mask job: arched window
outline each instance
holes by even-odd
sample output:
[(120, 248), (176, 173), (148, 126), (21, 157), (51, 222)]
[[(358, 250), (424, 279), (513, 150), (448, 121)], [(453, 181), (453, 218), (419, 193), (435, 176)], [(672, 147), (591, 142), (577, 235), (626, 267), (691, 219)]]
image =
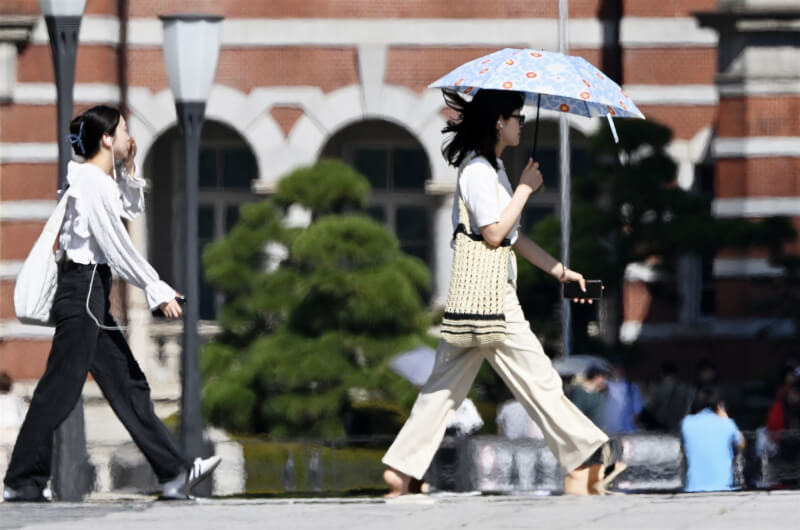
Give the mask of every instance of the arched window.
[[(224, 236), (238, 220), (239, 208), (242, 204), (260, 198), (252, 192), (251, 183), (259, 176), (256, 160), (249, 146), (240, 134), (226, 125), (212, 121), (206, 121), (202, 130), (199, 164), (198, 222), (199, 249), (201, 257), (205, 245)], [(151, 261), (165, 281), (178, 288), (184, 285), (183, 236), (183, 164), (181, 138), (177, 127), (173, 127), (158, 138), (149, 152), (144, 167), (146, 177), (151, 181), (151, 191), (148, 195), (148, 229)], [(201, 319), (215, 320), (221, 300), (206, 282), (201, 264), (199, 310)]]
[(430, 166), (426, 153), (417, 139), (400, 126), (381, 120), (366, 120), (344, 128), (331, 137), (321, 152), (321, 158), (337, 158), (349, 164), (367, 177), (371, 185), (371, 193), (368, 205), (368, 213), (377, 220), (386, 224), (398, 238), (404, 251), (420, 258), (430, 264), (432, 259), (431, 243), (432, 235), (433, 199), (425, 194), (425, 182), (430, 179)]

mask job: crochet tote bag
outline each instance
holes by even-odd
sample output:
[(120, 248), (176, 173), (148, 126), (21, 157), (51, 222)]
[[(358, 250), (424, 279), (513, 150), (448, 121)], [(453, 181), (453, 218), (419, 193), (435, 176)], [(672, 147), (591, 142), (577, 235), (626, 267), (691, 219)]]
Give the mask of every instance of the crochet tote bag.
[(511, 247), (507, 238), (496, 248), (488, 246), (480, 234), (471, 233), (468, 210), (459, 190), (457, 194), (458, 198), (458, 224), (454, 234), (454, 255), (448, 296), (441, 328), (442, 339), (455, 346), (468, 347), (486, 345), (501, 342), (505, 339), (506, 325), (504, 311), (505, 286), (508, 280), (508, 266)]

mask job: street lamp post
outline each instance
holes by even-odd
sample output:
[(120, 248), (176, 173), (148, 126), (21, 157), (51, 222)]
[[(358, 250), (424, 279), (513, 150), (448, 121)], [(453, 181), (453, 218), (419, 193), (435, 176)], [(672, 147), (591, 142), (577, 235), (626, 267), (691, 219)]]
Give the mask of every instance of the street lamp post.
[(186, 456), (191, 459), (202, 455), (202, 432), (201, 387), (198, 358), (199, 342), (197, 327), (199, 312), (199, 282), (198, 211), (197, 204), (200, 137), (206, 104), (215, 73), (220, 43), (220, 23), (223, 18), (218, 16), (181, 14), (161, 16), (164, 33), (164, 57), (171, 90), (175, 99), (176, 109), (183, 142), (185, 192), (184, 197), (184, 234), (185, 286), (184, 327), (182, 351), (182, 387), (180, 432), (182, 445)]
[[(57, 95), (58, 188), (63, 189), (66, 184), (67, 167), (72, 151), (68, 138), (68, 127), (73, 111), (73, 94), (78, 37), (81, 20), (87, 0), (39, 0), (40, 9), (45, 18), (52, 53)], [(58, 498), (64, 501), (79, 501), (91, 490), (93, 479), (91, 468), (86, 451), (83, 404), (80, 398), (72, 411), (56, 431), (54, 439), (53, 478), (53, 488)]]
[[(569, 126), (566, 116), (562, 114), (559, 118), (559, 132), (560, 140), (559, 144), (560, 192), (561, 249), (561, 260), (564, 267), (568, 267), (570, 263), (571, 217), (571, 184)], [(571, 301), (561, 298), (562, 347), (562, 355), (565, 359), (570, 356), (572, 348), (571, 321)], [(568, 33), (567, 29), (568, 11), (568, 0), (559, 0), (558, 7), (559, 22), (558, 27), (559, 52), (566, 55), (568, 51)]]
[(68, 163), (71, 158), (71, 147), (67, 138), (68, 134), (68, 126), (72, 117), (73, 107), (73, 91), (78, 38), (81, 21), (87, 0), (39, 0), (40, 9), (45, 17), (52, 53), (57, 93), (57, 131), (59, 164), (58, 168), (59, 188), (63, 189), (66, 182), (66, 172)]

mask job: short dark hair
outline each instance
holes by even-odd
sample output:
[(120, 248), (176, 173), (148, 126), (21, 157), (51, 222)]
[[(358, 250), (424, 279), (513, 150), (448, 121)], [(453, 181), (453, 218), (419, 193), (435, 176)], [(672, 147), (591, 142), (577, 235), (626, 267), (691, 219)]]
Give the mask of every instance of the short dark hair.
[(696, 391), (690, 413), (695, 414), (707, 408), (714, 410), (723, 404), (719, 390), (716, 386), (711, 385), (701, 387)]
[(73, 119), (69, 127), (70, 131), (69, 140), (76, 154), (86, 159), (94, 157), (100, 149), (102, 138), (104, 134), (114, 135), (122, 114), (118, 109), (105, 105), (98, 105), (87, 110)]
[(6, 393), (10, 392), (13, 385), (13, 381), (10, 375), (7, 372), (3, 371), (0, 374), (0, 393)]
[(597, 365), (592, 365), (586, 372), (586, 379), (591, 380), (599, 376), (609, 377), (609, 371)]

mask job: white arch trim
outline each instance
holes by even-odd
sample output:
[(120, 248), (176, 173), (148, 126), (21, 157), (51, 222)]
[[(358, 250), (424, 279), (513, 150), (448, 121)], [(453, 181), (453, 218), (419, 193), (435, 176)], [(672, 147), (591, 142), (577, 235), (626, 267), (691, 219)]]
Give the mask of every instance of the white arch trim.
[[(361, 85), (353, 84), (325, 94), (317, 87), (263, 87), (255, 89), (248, 94), (231, 87), (215, 84), (212, 88), (206, 109), (206, 119), (220, 121), (244, 136), (256, 158), (259, 170), (258, 190), (272, 190), (280, 177), (295, 167), (314, 163), (328, 140), (334, 133), (351, 124), (367, 119), (382, 119), (399, 125), (417, 138), (427, 154), (431, 167), (432, 189), (450, 189), (455, 182), (455, 173), (444, 160), (440, 152), (442, 140), (441, 131), (446, 121), (442, 115), (443, 101), (439, 91), (427, 90), (419, 94), (408, 88), (394, 85), (383, 85), (370, 113), (365, 108)], [(174, 102), (169, 89), (154, 93), (149, 88), (133, 87), (129, 90), (129, 101), (131, 129), (139, 145), (138, 161), (140, 166), (157, 138), (177, 123)], [(304, 113), (291, 128), (287, 137), (269, 112), (274, 106), (290, 106), (300, 108)], [(569, 125), (585, 135), (593, 134), (601, 125), (601, 120), (568, 115)], [(541, 111), (541, 120), (550, 120), (562, 115), (556, 112)], [(535, 116), (535, 108), (526, 108), (526, 114)]]

